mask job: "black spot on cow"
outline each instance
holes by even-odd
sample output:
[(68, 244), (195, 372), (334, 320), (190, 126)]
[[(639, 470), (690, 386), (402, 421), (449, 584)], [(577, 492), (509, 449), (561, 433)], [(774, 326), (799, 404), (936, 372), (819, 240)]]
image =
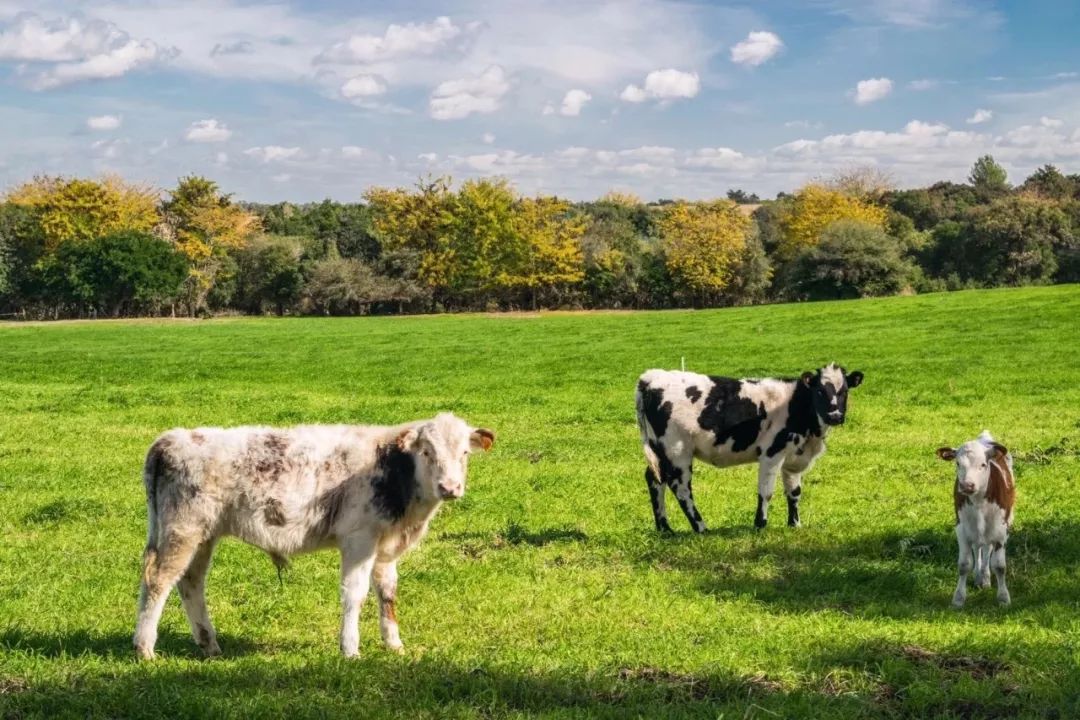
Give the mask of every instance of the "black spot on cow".
[(757, 508), (754, 521), (754, 526), (758, 529), (762, 529), (767, 526), (767, 521), (765, 513), (766, 500), (763, 496), (759, 494)]
[(701, 397), (702, 393), (697, 386), (688, 386), (685, 391), (687, 397), (692, 403), (696, 403)]
[(666, 432), (672, 411), (672, 402), (663, 400), (663, 390), (650, 387), (646, 381), (640, 380), (638, 386), (638, 390), (642, 413), (652, 429), (656, 438), (662, 438)]
[(680, 481), (682, 477), (682, 469), (674, 465), (667, 456), (662, 442), (656, 441), (650, 441), (649, 445), (658, 459), (661, 476), (661, 481), (668, 486), (672, 487)]
[(801, 381), (796, 381), (793, 394), (788, 406), (788, 416), (784, 426), (776, 435), (774, 441), (767, 450), (766, 455), (771, 458), (780, 453), (789, 442), (796, 443), (811, 436), (822, 436), (822, 428), (814, 405), (813, 390)]
[(275, 498), (269, 498), (264, 507), (264, 518), (267, 525), (278, 527), (283, 526), (287, 523), (283, 505), (280, 501)]
[(656, 526), (657, 530), (664, 533), (674, 533), (664, 514), (662, 513), (660, 504), (664, 487), (651, 468), (646, 468), (645, 475)]
[(419, 490), (415, 476), (416, 465), (414, 456), (398, 448), (396, 444), (392, 443), (378, 448), (375, 469), (375, 473), (371, 480), (373, 493), (372, 502), (377, 511), (384, 517), (393, 521), (401, 519), (412, 501), (417, 495)]
[(788, 525), (794, 527), (799, 526), (800, 520), (798, 507), (800, 498), (802, 491), (802, 487), (798, 486), (787, 495), (788, 515)]
[(336, 486), (320, 497), (317, 502), (320, 512), (318, 531), (319, 537), (324, 538), (328, 537), (341, 512), (344, 505), (348, 486), (343, 483)]
[(714, 444), (721, 445), (732, 439), (732, 452), (742, 452), (751, 447), (757, 439), (761, 430), (761, 425), (767, 414), (763, 403), (759, 404), (751, 400), (740, 396), (742, 382), (736, 379), (721, 377), (710, 377), (714, 384), (710, 390), (702, 411), (698, 418), (698, 423), (701, 428), (714, 434)]

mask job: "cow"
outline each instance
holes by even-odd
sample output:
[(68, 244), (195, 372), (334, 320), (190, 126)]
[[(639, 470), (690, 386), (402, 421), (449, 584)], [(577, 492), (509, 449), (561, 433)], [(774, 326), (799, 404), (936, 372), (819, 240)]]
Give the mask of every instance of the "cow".
[(400, 652), (402, 647), (396, 616), (397, 559), (421, 540), (441, 503), (463, 496), (469, 453), (491, 448), (495, 436), (490, 430), (473, 428), (453, 414), (445, 414), (396, 426), (338, 425), (308, 425), (285, 429), (258, 427), (175, 429), (162, 434), (150, 447), (143, 470), (149, 519), (134, 645), (139, 658), (153, 659), (159, 620), (171, 587), (176, 584), (197, 645), (210, 657), (221, 652), (205, 601), (205, 582), (215, 545), (221, 537), (234, 536), (267, 552), (280, 569), (292, 555), (326, 548), (338, 548), (341, 556), (341, 603), (340, 649), (347, 658), (359, 654), (359, 611), (373, 580), (379, 601), (381, 638), (389, 649)]
[(1013, 518), (1015, 499), (1015, 484), (1011, 455), (1006, 447), (996, 442), (988, 431), (984, 430), (976, 440), (966, 442), (958, 448), (942, 447), (935, 452), (940, 459), (956, 463), (956, 477), (954, 488), (955, 530), (958, 543), (958, 581), (951, 604), (958, 609), (964, 606), (967, 594), (967, 574), (975, 567), (975, 583), (978, 588), (990, 587), (990, 569), (997, 578), (997, 600), (1002, 605), (1010, 605), (1011, 599), (1006, 583), (1006, 545)]
[(861, 385), (864, 375), (859, 370), (850, 373), (833, 363), (795, 379), (736, 379), (682, 371), (648, 370), (639, 377), (636, 396), (637, 419), (647, 466), (645, 474), (657, 531), (671, 533), (665, 506), (665, 488), (670, 488), (695, 532), (705, 532), (705, 524), (693, 501), (692, 474), (694, 458), (718, 467), (758, 462), (758, 493), (754, 524), (759, 530), (767, 526), (768, 505), (773, 495), (777, 473), (782, 473), (790, 526), (800, 526), (799, 508), (802, 476), (825, 450), (825, 439), (830, 428), (842, 424), (846, 418), (848, 390)]

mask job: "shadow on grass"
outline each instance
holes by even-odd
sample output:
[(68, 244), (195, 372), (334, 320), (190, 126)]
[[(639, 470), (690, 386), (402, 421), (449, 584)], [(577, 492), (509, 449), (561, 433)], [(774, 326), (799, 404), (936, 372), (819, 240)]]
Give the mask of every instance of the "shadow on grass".
[[(908, 617), (948, 610), (956, 578), (957, 543), (951, 527), (938, 530), (921, 529), (910, 533), (888, 530), (841, 538), (807, 529), (770, 528), (760, 533), (740, 528), (723, 528), (698, 537), (687, 533), (653, 536), (653, 540), (619, 547), (630, 560), (660, 570), (678, 570), (690, 576), (702, 592), (720, 597), (747, 597), (790, 611), (834, 610), (872, 616)], [(1014, 609), (1032, 609), (1054, 604), (1075, 605), (1080, 583), (1070, 573), (1080, 552), (1080, 521), (1028, 523), (1010, 535), (1008, 580)], [(993, 590), (978, 590), (970, 585), (967, 611), (998, 611)]]
[(353, 661), (323, 656), (252, 657), (195, 664), (173, 659), (159, 662), (69, 666), (38, 681), (0, 672), (0, 708), (6, 704), (5, 717), (342, 717), (494, 717), (542, 714), (563, 717), (653, 717), (718, 718), (815, 717), (848, 718), (945, 717), (982, 718), (1016, 717), (1023, 711), (1041, 712), (1072, 700), (1066, 691), (1034, 694), (1014, 681), (1008, 663), (976, 657), (955, 656), (908, 646), (860, 645), (827, 649), (807, 658), (808, 670), (796, 680), (780, 680), (763, 674), (739, 675), (723, 670), (690, 673), (659, 667), (613, 667), (592, 671), (573, 668), (540, 671), (485, 662), (469, 664), (431, 654), (414, 660), (376, 652)]
[[(0, 651), (28, 653), (49, 658), (56, 658), (64, 656), (75, 657), (90, 655), (113, 659), (134, 659), (132, 633), (96, 633), (82, 629), (61, 633), (46, 633), (28, 632), (18, 628), (9, 628), (0, 633)], [(190, 634), (161, 629), (155, 649), (160, 653), (173, 657), (196, 659), (204, 657)], [(242, 656), (258, 652), (261, 647), (241, 638), (226, 634), (219, 636), (219, 643), (230, 656)]]

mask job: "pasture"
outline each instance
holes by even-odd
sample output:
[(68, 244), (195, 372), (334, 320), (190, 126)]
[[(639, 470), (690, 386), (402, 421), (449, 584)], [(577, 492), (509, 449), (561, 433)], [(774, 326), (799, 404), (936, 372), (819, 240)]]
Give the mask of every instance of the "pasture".
[[(1062, 286), (708, 311), (323, 319), (238, 319), (35, 324), (0, 326), (0, 717), (326, 717), (956, 717), (1075, 717), (1080, 714), (1080, 510), (1080, 286)], [(402, 421), (448, 409), (498, 434), (493, 452), (473, 459), (465, 499), (443, 508), (420, 548), (402, 560), (398, 611), (406, 653), (398, 657), (381, 647), (373, 596), (361, 616), (361, 659), (338, 657), (338, 555), (331, 551), (296, 558), (280, 584), (270, 558), (233, 540), (219, 546), (207, 594), (225, 656), (202, 660), (175, 594), (164, 611), (156, 662), (137, 663), (130, 648), (146, 514), (140, 471), (144, 452), (157, 433), (174, 426)], [(670, 501), (674, 538), (654, 532), (633, 405), (635, 379), (646, 367), (678, 367), (682, 356), (688, 369), (716, 374), (793, 375), (833, 359), (866, 373), (866, 382), (851, 393), (848, 423), (830, 434), (828, 452), (805, 477), (801, 530), (787, 529), (782, 494), (773, 499), (770, 528), (753, 530), (757, 471), (751, 466), (721, 470), (699, 465), (693, 489), (710, 532), (696, 537)], [(998, 608), (991, 590), (972, 590), (963, 612), (948, 607), (955, 580), (951, 466), (934, 458), (935, 448), (973, 438), (986, 426), (1015, 453), (1018, 486), (1017, 521), (1009, 541), (1011, 608)]]

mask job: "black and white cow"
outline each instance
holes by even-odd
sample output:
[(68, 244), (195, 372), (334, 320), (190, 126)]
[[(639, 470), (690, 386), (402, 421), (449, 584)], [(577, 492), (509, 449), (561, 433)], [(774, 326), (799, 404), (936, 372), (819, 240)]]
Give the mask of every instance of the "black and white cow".
[(788, 525), (798, 526), (802, 475), (825, 450), (825, 438), (830, 427), (844, 423), (848, 390), (862, 384), (863, 372), (848, 373), (841, 367), (831, 364), (816, 371), (803, 373), (799, 379), (738, 379), (656, 369), (646, 371), (639, 379), (636, 397), (637, 417), (648, 467), (645, 473), (657, 530), (671, 532), (665, 508), (665, 485), (671, 489), (696, 533), (706, 529), (692, 497), (692, 468), (695, 457), (718, 468), (758, 462), (758, 500), (754, 525), (760, 529), (767, 525), (767, 508), (774, 491), (777, 473), (782, 473), (788, 504)]

